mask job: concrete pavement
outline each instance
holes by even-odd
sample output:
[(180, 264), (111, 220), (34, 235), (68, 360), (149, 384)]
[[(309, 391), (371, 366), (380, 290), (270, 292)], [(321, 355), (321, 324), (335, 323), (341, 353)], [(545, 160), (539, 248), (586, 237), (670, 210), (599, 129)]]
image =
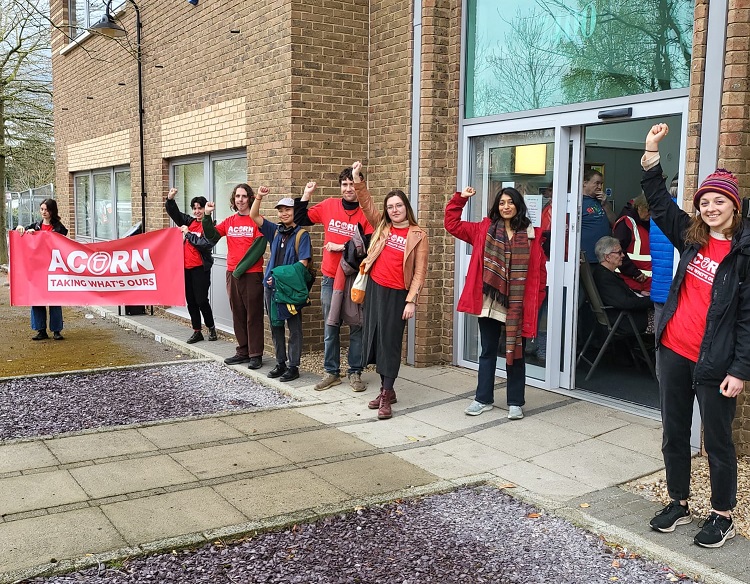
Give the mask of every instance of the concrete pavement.
[[(661, 469), (660, 425), (652, 420), (528, 387), (525, 420), (509, 421), (502, 406), (475, 418), (462, 414), (473, 394), (476, 373), (452, 367), (403, 368), (397, 384), (398, 400), (392, 420), (378, 421), (366, 405), (378, 392), (377, 375), (365, 373), (368, 391), (355, 394), (345, 383), (320, 393), (311, 388), (319, 377), (307, 374), (289, 385), (265, 378), (273, 360), (266, 358), (262, 371), (237, 368), (300, 399), (296, 407), (142, 424), (0, 444), (0, 582), (10, 582), (46, 570), (62, 570), (129, 556), (307, 520), (353, 507), (450, 489), (458, 485), (487, 482), (630, 548), (669, 564), (673, 568), (711, 582), (747, 582), (750, 571), (750, 544), (739, 536), (719, 550), (703, 550), (691, 544), (697, 523), (667, 535), (650, 531), (646, 522), (660, 506), (621, 489), (617, 485)], [(125, 326), (199, 356), (221, 359), (234, 353), (232, 342), (183, 344), (189, 330), (183, 324), (166, 318), (146, 316), (124, 319), (111, 314)], [(498, 403), (504, 401), (501, 381)]]

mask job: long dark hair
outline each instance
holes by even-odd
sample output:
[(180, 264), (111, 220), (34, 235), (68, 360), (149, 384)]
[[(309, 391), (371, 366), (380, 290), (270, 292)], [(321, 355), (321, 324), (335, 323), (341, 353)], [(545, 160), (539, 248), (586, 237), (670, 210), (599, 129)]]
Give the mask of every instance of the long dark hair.
[(60, 223), (60, 218), (57, 204), (55, 200), (50, 198), (46, 198), (40, 204), (40, 208), (43, 203), (45, 205), (50, 215), (50, 224)]
[(499, 203), (502, 195), (506, 195), (510, 197), (515, 207), (517, 212), (510, 222), (510, 227), (514, 232), (525, 229), (532, 223), (527, 215), (527, 207), (524, 199), (520, 192), (514, 188), (510, 187), (505, 187), (498, 192), (489, 210), (488, 216), (492, 223), (494, 223), (502, 219), (499, 209)]

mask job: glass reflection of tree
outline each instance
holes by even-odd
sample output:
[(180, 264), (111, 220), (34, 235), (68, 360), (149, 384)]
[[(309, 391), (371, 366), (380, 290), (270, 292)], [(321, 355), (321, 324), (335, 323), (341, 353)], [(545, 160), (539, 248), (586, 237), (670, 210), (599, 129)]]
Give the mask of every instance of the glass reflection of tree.
[(535, 5), (518, 8), (513, 17), (504, 16), (500, 7), (496, 13), (502, 40), (488, 39), (478, 32), (473, 46), (474, 111), (469, 115), (480, 116), (517, 111), (688, 87), (689, 82), (693, 23), (693, 2), (689, 0), (536, 0)]
[[(569, 19), (578, 24), (578, 35), (565, 34), (559, 35), (558, 52), (568, 63), (567, 72), (562, 76), (561, 84), (565, 102), (578, 102), (659, 91), (688, 86), (692, 45), (693, 4), (688, 0), (578, 0), (577, 9), (562, 0), (537, 0), (550, 15), (567, 13)], [(596, 25), (591, 25), (592, 14)]]

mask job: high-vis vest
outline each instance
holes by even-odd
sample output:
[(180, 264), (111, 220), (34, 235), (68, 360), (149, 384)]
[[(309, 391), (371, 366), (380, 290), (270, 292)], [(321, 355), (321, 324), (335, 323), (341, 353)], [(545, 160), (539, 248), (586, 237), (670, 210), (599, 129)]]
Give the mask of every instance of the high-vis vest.
[[(624, 215), (616, 221), (615, 226), (624, 219), (632, 235), (630, 244), (627, 250), (624, 250), (634, 265), (645, 275), (650, 279), (652, 275), (652, 266), (649, 242), (649, 231), (644, 227), (639, 225), (632, 217)], [(644, 283), (640, 283), (627, 276), (624, 280), (632, 290), (641, 291), (644, 289)]]

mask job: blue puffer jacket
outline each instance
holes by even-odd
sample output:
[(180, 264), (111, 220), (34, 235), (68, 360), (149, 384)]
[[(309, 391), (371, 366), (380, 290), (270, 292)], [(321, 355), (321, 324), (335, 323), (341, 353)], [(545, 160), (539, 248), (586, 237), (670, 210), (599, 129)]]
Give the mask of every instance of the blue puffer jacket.
[(674, 247), (652, 218), (651, 221), (649, 239), (650, 250), (652, 265), (651, 298), (653, 302), (662, 304), (666, 302), (673, 277)]

